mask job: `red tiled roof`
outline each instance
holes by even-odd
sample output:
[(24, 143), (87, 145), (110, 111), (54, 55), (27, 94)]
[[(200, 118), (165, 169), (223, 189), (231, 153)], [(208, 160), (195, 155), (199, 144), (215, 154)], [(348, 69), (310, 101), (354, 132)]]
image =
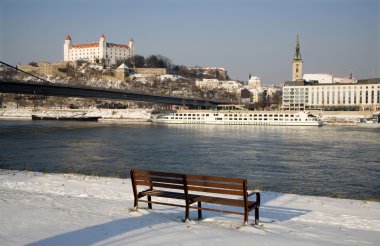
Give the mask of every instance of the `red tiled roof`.
[(100, 38), (104, 38), (105, 40), (105, 35), (103, 33), (100, 37)]
[(107, 47), (112, 48), (112, 47), (119, 48), (125, 48), (129, 49), (130, 48), (129, 45), (123, 44), (108, 43), (107, 44), (106, 43)]
[(66, 40), (71, 40), (71, 39), (70, 35), (67, 35), (66, 38)]
[(72, 48), (88, 48), (95, 47), (99, 47), (99, 42), (93, 42), (95, 43), (80, 44), (72, 45)]

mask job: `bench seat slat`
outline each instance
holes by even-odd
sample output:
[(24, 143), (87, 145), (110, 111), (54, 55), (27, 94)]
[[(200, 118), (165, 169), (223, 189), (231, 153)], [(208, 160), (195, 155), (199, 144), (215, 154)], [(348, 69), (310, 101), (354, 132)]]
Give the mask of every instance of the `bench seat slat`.
[(238, 190), (242, 191), (243, 189), (243, 188), (242, 184), (236, 185), (237, 184), (232, 184), (218, 183), (207, 181), (198, 181), (188, 180), (187, 182), (188, 186), (203, 186), (208, 187), (221, 188), (234, 190)]
[[(218, 204), (223, 205), (232, 206), (243, 207), (244, 205), (244, 201), (242, 200), (235, 199), (223, 198), (208, 196), (196, 196), (196, 195), (191, 198), (192, 203), (193, 202), (201, 202)], [(252, 201), (248, 201), (248, 206), (250, 207), (254, 207), (256, 203)]]
[(218, 189), (202, 187), (194, 186), (188, 186), (188, 190), (191, 191), (196, 191), (203, 192), (214, 193), (221, 194), (232, 195), (243, 196), (243, 191), (230, 190), (222, 189)]
[(164, 183), (182, 184), (183, 184), (183, 179), (175, 178), (177, 179), (161, 178), (154, 177), (142, 176), (137, 176), (136, 179), (136, 181), (154, 181)]
[(168, 198), (179, 199), (184, 200), (185, 198), (185, 197), (184, 193), (180, 193), (167, 191), (155, 190), (147, 190), (149, 191), (145, 191), (138, 193), (142, 196), (155, 196)]
[(171, 189), (175, 189), (184, 190), (184, 186), (183, 185), (167, 184), (163, 183), (159, 183), (144, 181), (135, 181), (136, 185), (146, 186), (151, 187), (149, 186), (158, 187)]

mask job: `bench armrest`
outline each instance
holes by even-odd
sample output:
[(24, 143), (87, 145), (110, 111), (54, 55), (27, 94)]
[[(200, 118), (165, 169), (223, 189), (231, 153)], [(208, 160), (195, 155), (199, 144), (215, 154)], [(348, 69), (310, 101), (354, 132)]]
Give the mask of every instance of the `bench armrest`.
[(247, 197), (249, 197), (253, 195), (256, 195), (256, 202), (257, 206), (260, 206), (260, 193), (258, 192), (251, 192), (249, 193), (248, 193)]

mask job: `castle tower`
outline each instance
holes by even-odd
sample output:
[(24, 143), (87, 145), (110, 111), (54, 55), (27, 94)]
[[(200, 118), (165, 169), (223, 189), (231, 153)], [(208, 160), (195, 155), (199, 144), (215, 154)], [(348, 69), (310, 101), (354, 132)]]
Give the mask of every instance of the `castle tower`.
[(107, 62), (108, 58), (106, 52), (106, 45), (105, 36), (103, 33), (100, 37), (99, 44), (99, 55), (100, 59), (104, 58)]
[(72, 47), (72, 43), (70, 35), (67, 35), (65, 40), (64, 47), (64, 61), (70, 61), (70, 56), (69, 58), (70, 50)]
[(298, 80), (302, 80), (303, 73), (302, 69), (303, 61), (300, 52), (300, 50), (299, 35), (297, 34), (296, 52), (294, 55), (292, 65), (292, 80), (294, 81)]
[(134, 42), (132, 38), (130, 38), (128, 45), (130, 49), (130, 55), (131, 57), (134, 56), (134, 51), (135, 47), (134, 46)]

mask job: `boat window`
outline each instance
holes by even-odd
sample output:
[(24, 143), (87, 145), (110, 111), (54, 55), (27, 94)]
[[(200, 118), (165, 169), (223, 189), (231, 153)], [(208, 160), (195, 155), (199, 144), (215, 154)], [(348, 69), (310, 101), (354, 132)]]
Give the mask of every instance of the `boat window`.
[(274, 115), (274, 117), (278, 117), (278, 115)]
[(271, 114), (269, 114), (269, 117), (273, 117), (273, 115)]

